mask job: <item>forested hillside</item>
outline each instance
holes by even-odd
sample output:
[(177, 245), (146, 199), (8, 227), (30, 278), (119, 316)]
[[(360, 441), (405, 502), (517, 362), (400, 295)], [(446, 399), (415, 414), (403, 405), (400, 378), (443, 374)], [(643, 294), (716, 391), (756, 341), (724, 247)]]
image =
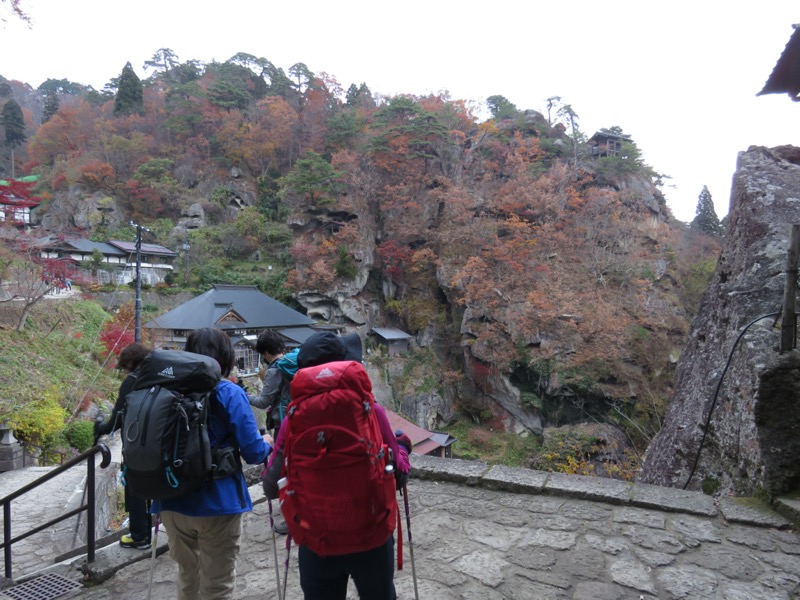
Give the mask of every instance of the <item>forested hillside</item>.
[(464, 101), (440, 95), (381, 97), (363, 83), (342, 87), (332, 75), (311, 73), (301, 62), (284, 71), (267, 60), (242, 53), (221, 64), (182, 60), (163, 48), (145, 66), (148, 77), (141, 81), (129, 64), (101, 92), (67, 80), (47, 80), (37, 88), (0, 78), (0, 103), (20, 106), (24, 128), (4, 119), (6, 141), (0, 174), (39, 175), (35, 234), (75, 233), (94, 239), (132, 239), (131, 219), (153, 231), (155, 240), (182, 253), (173, 285), (200, 291), (217, 282), (256, 284), (269, 295), (304, 308), (311, 317), (365, 333), (373, 326), (397, 326), (415, 335), (415, 354), (394, 378), (399, 410), (422, 425), (441, 430), (460, 415), (500, 431), (543, 433), (544, 428), (580, 422), (614, 423), (641, 449), (658, 428), (689, 322), (716, 259), (718, 240), (674, 221), (667, 208), (656, 168), (644, 164), (635, 142), (613, 123), (603, 133), (618, 142), (609, 150), (581, 130), (577, 110), (554, 95), (537, 110), (517, 108), (500, 94), (487, 99), (487, 119)]

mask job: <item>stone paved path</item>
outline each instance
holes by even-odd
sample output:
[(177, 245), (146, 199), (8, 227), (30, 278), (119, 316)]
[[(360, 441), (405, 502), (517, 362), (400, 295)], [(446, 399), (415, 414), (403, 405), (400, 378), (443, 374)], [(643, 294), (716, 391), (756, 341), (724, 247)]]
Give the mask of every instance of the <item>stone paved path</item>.
[[(409, 482), (415, 562), (421, 600), (534, 600), (565, 599), (576, 600), (649, 599), (789, 600), (800, 597), (800, 539), (793, 531), (777, 529), (789, 524), (777, 515), (739, 508), (728, 502), (717, 504), (706, 496), (674, 490), (500, 468), (465, 462), (460, 473), (446, 472), (464, 461), (413, 461), (420, 478)], [(262, 502), (246, 517), (235, 598), (245, 600), (277, 599), (272, 536), (268, 528), (268, 505)], [(148, 552), (116, 549), (117, 553), (143, 559), (119, 570), (114, 576), (98, 586), (69, 593), (61, 598), (138, 600), (147, 598), (150, 563)], [(177, 568), (166, 553), (155, 560), (152, 599), (174, 599)], [(399, 599), (415, 598), (407, 538), (405, 542), (405, 569), (395, 577)], [(296, 564), (296, 549), (292, 551), (286, 600), (301, 600)], [(284, 538), (279, 538), (279, 561), (283, 575)], [(253, 486), (250, 493), (259, 499), (261, 490)], [(351, 588), (349, 599), (358, 598)]]

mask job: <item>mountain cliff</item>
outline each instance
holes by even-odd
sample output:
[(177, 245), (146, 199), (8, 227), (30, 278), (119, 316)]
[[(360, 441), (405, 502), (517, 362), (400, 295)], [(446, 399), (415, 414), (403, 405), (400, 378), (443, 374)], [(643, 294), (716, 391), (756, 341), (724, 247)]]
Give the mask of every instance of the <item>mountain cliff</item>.
[[(704, 276), (715, 260), (716, 240), (689, 230), (671, 218), (660, 189), (661, 175), (644, 163), (634, 141), (615, 126), (587, 139), (571, 106), (549, 101), (547, 114), (516, 108), (501, 96), (490, 97), (491, 118), (479, 119), (465, 103), (442, 95), (380, 97), (363, 84), (344, 91), (330, 75), (314, 75), (300, 63), (289, 69), (292, 78), (266, 60), (240, 53), (225, 63), (165, 62), (144, 82), (137, 103), (120, 106), (118, 98), (63, 81), (48, 80), (36, 91), (16, 81), (6, 87), (22, 101), (29, 139), (16, 153), (26, 172), (40, 175), (38, 225), (43, 231), (74, 232), (99, 238), (121, 231), (131, 219), (150, 227), (161, 243), (184, 251), (175, 281), (199, 290), (214, 282), (255, 283), (267, 293), (303, 307), (311, 317), (366, 333), (374, 326), (399, 326), (414, 335), (417, 364), (397, 397), (404, 413), (421, 425), (434, 428), (461, 414), (499, 430), (540, 433), (547, 427), (594, 420), (617, 423), (636, 442), (645, 443), (658, 428), (673, 371)], [(55, 96), (61, 99), (55, 112), (35, 105)]]
[(800, 223), (800, 209), (796, 191), (800, 185), (800, 149), (788, 146), (775, 148), (753, 147), (739, 156), (732, 192), (728, 226), (717, 268), (704, 295), (676, 370), (674, 394), (659, 434), (648, 450), (640, 480), (650, 483), (740, 495), (751, 495), (759, 491), (777, 495), (795, 489), (800, 481), (797, 457), (800, 447), (797, 431), (800, 418), (797, 350), (779, 353), (780, 340), (779, 315), (783, 299), (791, 225)]

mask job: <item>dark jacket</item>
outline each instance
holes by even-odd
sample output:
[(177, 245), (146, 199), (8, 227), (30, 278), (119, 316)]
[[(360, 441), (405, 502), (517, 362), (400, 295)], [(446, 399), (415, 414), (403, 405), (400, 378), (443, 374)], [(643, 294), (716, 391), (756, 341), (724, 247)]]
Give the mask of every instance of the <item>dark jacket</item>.
[(132, 391), (138, 374), (138, 370), (134, 370), (127, 375), (121, 384), (118, 391), (118, 395), (109, 420), (108, 421), (97, 425), (95, 433), (97, 436), (102, 435), (107, 435), (122, 428), (123, 424), (123, 418), (125, 407), (125, 399), (128, 393)]

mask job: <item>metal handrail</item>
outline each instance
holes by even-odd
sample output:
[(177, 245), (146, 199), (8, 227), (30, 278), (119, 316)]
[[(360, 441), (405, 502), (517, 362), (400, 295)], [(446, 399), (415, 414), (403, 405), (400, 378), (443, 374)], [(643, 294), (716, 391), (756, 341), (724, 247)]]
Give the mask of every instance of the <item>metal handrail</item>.
[[(13, 544), (82, 512), (87, 510), (87, 560), (92, 563), (95, 559), (95, 456), (98, 452), (103, 456), (99, 467), (106, 468), (111, 464), (111, 451), (104, 443), (96, 445), (16, 491), (0, 499), (3, 509), (4, 522), (3, 527), (3, 541), (0, 545), (4, 552), (5, 577), (12, 580), (12, 553), (11, 549)], [(86, 504), (82, 503), (79, 507), (52, 520), (12, 538), (11, 533), (11, 502), (16, 499), (82, 462), (87, 460)]]

